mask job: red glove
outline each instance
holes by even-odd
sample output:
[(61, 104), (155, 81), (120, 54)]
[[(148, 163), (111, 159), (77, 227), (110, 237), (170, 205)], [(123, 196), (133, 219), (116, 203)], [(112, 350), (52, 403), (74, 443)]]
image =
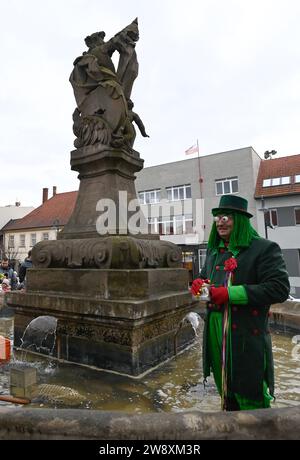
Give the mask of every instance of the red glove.
[(194, 296), (197, 296), (199, 293), (203, 284), (209, 284), (209, 280), (208, 279), (204, 279), (198, 278), (194, 280), (191, 287), (191, 291)]
[(210, 289), (211, 302), (215, 304), (220, 305), (227, 303), (229, 299), (228, 290), (227, 288), (220, 286), (222, 287), (213, 287), (213, 285)]

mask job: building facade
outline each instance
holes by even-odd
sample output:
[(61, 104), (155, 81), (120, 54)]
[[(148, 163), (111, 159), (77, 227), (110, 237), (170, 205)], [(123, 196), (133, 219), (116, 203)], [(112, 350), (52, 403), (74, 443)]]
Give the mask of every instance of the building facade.
[(73, 211), (77, 197), (77, 192), (56, 193), (56, 187), (53, 187), (53, 196), (48, 200), (48, 188), (43, 189), (43, 201), (42, 205), (35, 209), (24, 217), (19, 219), (15, 219), (10, 221), (2, 228), (4, 251), (11, 261), (17, 263), (22, 262), (26, 257), (28, 253), (37, 242), (44, 240), (53, 240), (57, 238), (57, 234), (64, 226), (68, 221)]
[(257, 206), (258, 229), (260, 233), (269, 239), (278, 243), (281, 247), (288, 271), (291, 288), (290, 294), (295, 297), (300, 298), (300, 155), (294, 155), (292, 156), (262, 161), (260, 166), (255, 194)]
[(21, 202), (16, 202), (15, 205), (0, 206), (0, 258), (4, 257), (5, 253), (4, 246), (4, 241), (2, 229), (7, 223), (13, 220), (22, 218), (29, 213), (34, 210), (34, 207), (26, 206), (21, 206)]
[(221, 196), (225, 194), (236, 194), (245, 197), (249, 204), (249, 210), (254, 216), (252, 220), (253, 227), (257, 228), (256, 203), (254, 196), (258, 171), (262, 160), (252, 147), (238, 149), (174, 162), (145, 168), (137, 174), (136, 187), (142, 208), (148, 219), (153, 231), (161, 235), (161, 239), (166, 239), (179, 245), (183, 251), (183, 262), (190, 271), (190, 279), (197, 276), (205, 259), (207, 243), (212, 221), (211, 208), (217, 207)]

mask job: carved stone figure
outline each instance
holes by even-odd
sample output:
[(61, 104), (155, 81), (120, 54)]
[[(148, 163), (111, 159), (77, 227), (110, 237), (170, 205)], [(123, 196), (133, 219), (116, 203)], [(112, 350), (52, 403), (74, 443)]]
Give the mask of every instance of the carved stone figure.
[(131, 146), (133, 146), (134, 141), (136, 136), (136, 131), (133, 122), (137, 125), (139, 129), (142, 136), (145, 137), (149, 137), (149, 136), (146, 132), (145, 127), (141, 119), (137, 113), (132, 110), (134, 106), (134, 105), (131, 99), (129, 99), (128, 101), (127, 99), (128, 111), (128, 127), (127, 125), (126, 135)]
[[(127, 102), (130, 98), (133, 84), (138, 74), (138, 63), (135, 48), (136, 43), (139, 38), (138, 22), (136, 18), (132, 23), (106, 42), (104, 41), (105, 35), (103, 31), (94, 33), (86, 38), (85, 42), (89, 50), (74, 60), (74, 68), (70, 77), (70, 81), (73, 88), (77, 106), (73, 114), (73, 131), (77, 138), (74, 143), (76, 148), (99, 144), (115, 148), (121, 148), (131, 153), (136, 133), (132, 123), (134, 120), (139, 127), (143, 126), (138, 115), (129, 110)], [(116, 50), (120, 54), (117, 70), (116, 70), (111, 57)]]

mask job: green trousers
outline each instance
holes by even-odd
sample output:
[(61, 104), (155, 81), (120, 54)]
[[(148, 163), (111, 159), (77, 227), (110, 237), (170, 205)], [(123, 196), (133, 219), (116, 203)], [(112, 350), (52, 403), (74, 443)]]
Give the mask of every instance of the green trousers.
[[(219, 394), (222, 395), (222, 369), (221, 365), (222, 335), (222, 313), (218, 312), (211, 312), (209, 317), (208, 334), (208, 348), (213, 375)], [(230, 394), (228, 396), (235, 399), (239, 407), (239, 410), (250, 410), (262, 408), (270, 408), (270, 402), (273, 398), (269, 395), (267, 384), (264, 380), (262, 390), (263, 396), (263, 400), (259, 401), (248, 399), (236, 393)], [(229, 350), (229, 359), (231, 362), (231, 350)]]

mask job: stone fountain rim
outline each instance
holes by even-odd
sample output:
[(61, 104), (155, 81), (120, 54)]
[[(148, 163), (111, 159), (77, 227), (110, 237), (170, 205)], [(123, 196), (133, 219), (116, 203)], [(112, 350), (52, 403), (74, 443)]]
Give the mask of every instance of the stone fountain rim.
[(232, 439), (258, 440), (288, 440), (299, 439), (300, 413), (300, 405), (295, 407), (271, 409), (259, 409), (251, 411), (237, 412), (212, 412), (186, 411), (178, 413), (159, 413), (135, 414), (123, 412), (82, 409), (54, 409), (0, 408), (0, 440), (47, 439), (52, 440), (56, 439), (113, 440), (224, 440)]
[(192, 410), (175, 413), (152, 412), (144, 414), (134, 414), (123, 411), (108, 411), (84, 409), (20, 408), (0, 407), (0, 440), (46, 439), (51, 440), (65, 439), (74, 440), (174, 440), (227, 440), (231, 439), (256, 440), (298, 440), (300, 436), (300, 404), (292, 407), (276, 408), (234, 412), (204, 412)]

